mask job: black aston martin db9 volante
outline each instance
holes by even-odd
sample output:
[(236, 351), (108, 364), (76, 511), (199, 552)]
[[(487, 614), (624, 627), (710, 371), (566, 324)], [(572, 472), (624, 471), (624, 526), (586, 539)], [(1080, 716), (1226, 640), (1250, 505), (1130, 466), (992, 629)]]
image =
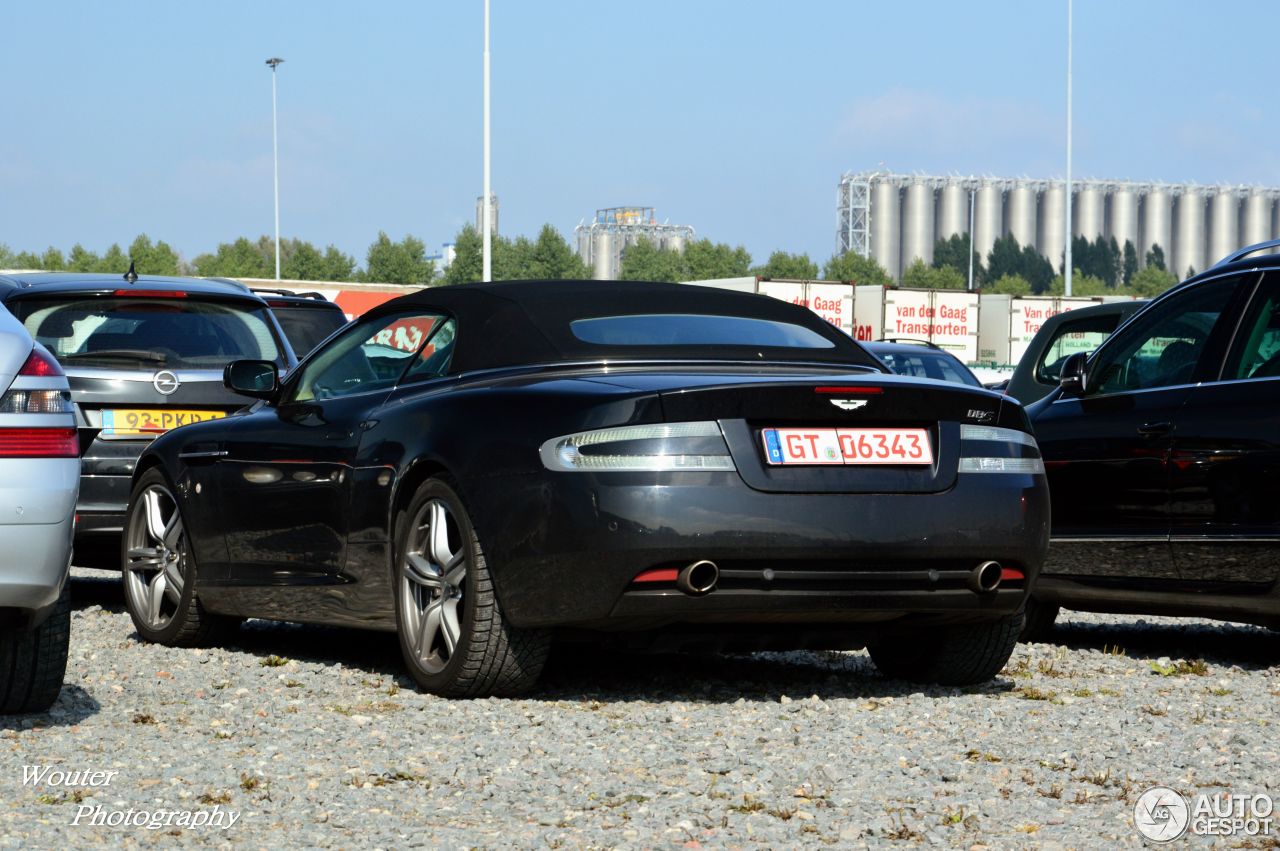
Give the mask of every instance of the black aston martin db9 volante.
[(1022, 623), (1021, 609), (1047, 549), (1049, 506), (1042, 462), (1021, 406), (983, 389), (889, 375), (849, 337), (803, 308), (765, 297), (683, 285), (584, 281), (539, 281), (441, 287), (407, 295), (374, 309), (318, 348), (283, 380), (272, 361), (237, 361), (225, 370), (228, 387), (260, 401), (227, 419), (184, 426), (156, 439), (137, 465), (122, 552), (127, 607), (143, 638), (177, 646), (207, 642), (216, 629), (249, 617), (395, 630), (410, 672), (424, 689), (453, 697), (517, 693), (536, 682), (552, 640), (613, 636), (723, 649), (866, 646), (883, 674), (919, 681), (958, 684), (991, 679), (1007, 661)]

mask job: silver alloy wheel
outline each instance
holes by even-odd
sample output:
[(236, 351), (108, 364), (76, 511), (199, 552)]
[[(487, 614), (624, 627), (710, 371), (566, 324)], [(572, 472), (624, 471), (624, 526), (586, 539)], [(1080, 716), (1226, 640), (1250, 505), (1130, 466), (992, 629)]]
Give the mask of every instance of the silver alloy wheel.
[(440, 673), (448, 664), (461, 637), (461, 607), (467, 570), (467, 549), (460, 526), (448, 504), (443, 499), (431, 499), (420, 508), (412, 522), (401, 567), (401, 623), (407, 645), (422, 668), (430, 674)]
[(125, 588), (131, 608), (150, 629), (161, 630), (170, 624), (181, 602), (187, 571), (186, 545), (182, 520), (174, 495), (164, 485), (154, 484), (145, 489), (132, 507), (126, 528), (127, 552), (125, 571)]

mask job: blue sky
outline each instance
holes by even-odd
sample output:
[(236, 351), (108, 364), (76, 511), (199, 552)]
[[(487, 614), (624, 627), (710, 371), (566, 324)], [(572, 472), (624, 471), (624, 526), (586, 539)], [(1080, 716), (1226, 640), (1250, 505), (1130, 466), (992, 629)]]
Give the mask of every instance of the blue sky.
[[(493, 172), (504, 235), (533, 234), (547, 221), (567, 236), (599, 206), (655, 205), (659, 218), (694, 226), (700, 236), (746, 246), (761, 263), (772, 249), (807, 252), (821, 263), (834, 249), (836, 185), (842, 172), (879, 167), (931, 173), (1061, 176), (1065, 163), (1065, 2), (826, 2), (493, 0)], [(436, 248), (472, 219), (481, 184), (481, 2), (223, 2), (213, 3), (76, 2), (9, 4), (0, 59), (5, 130), (0, 136), (0, 241), (19, 251), (80, 243), (97, 252), (142, 232), (169, 242), (188, 258), (238, 236), (272, 232), (270, 55), (285, 57), (279, 78), (282, 234), (362, 255), (379, 230), (418, 236)], [(1280, 185), (1279, 130), (1269, 49), (1247, 33), (1270, 32), (1280, 15), (1276, 4), (1076, 0), (1075, 7), (1075, 176)]]

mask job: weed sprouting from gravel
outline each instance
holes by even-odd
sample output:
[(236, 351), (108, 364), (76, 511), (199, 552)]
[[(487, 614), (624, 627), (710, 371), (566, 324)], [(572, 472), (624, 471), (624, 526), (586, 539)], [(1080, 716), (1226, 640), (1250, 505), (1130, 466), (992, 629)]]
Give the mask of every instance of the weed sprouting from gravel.
[(207, 805), (213, 805), (218, 804), (223, 805), (231, 803), (231, 796), (229, 792), (223, 791), (217, 792), (206, 792), (200, 795), (197, 799), (200, 803)]
[(1127, 655), (1127, 652), (1124, 648), (1117, 645), (1104, 644), (1102, 651), (1103, 654), (1114, 657), (1123, 657)]
[(743, 795), (743, 803), (731, 805), (727, 808), (731, 811), (742, 814), (748, 814), (765, 810), (766, 806), (763, 802), (756, 799), (749, 795)]
[(1063, 788), (1061, 784), (1054, 783), (1047, 789), (1038, 789), (1037, 791), (1040, 796), (1053, 799), (1061, 799), (1063, 792)]
[(421, 775), (401, 770), (390, 772), (385, 772), (381, 774), (368, 774), (365, 780), (353, 777), (347, 781), (347, 785), (357, 788), (377, 788), (389, 786), (401, 783), (418, 783), (423, 782), (427, 779)]
[(76, 789), (61, 794), (43, 793), (37, 796), (37, 802), (46, 805), (55, 805), (65, 803), (71, 803), (80, 804), (86, 798), (92, 796), (93, 791), (89, 789)]
[(1079, 698), (1088, 698), (1094, 696), (1094, 692), (1090, 689), (1086, 687), (1082, 687), (1072, 691), (1072, 696)]
[(263, 785), (263, 779), (246, 773), (241, 773), (240, 786), (243, 791), (251, 792)]
[(971, 749), (966, 752), (965, 757), (968, 762), (976, 762), (999, 763), (1003, 761), (1000, 756), (987, 752), (982, 752), (975, 749)]
[(904, 809), (900, 808), (886, 808), (886, 812), (889, 816), (892, 823), (891, 827), (886, 833), (889, 839), (921, 841), (925, 838), (923, 833), (907, 824)]
[(274, 654), (272, 654), (260, 660), (258, 664), (262, 667), (272, 668), (284, 666), (288, 664), (289, 660)]
[(1141, 711), (1149, 715), (1157, 717), (1164, 717), (1169, 714), (1169, 710), (1165, 707), (1161, 707), (1149, 704), (1141, 706)]
[(1032, 686), (1025, 686), (1014, 690), (1014, 693), (1023, 699), (1037, 701), (1055, 701), (1058, 697), (1057, 692), (1052, 690), (1045, 690)]
[(155, 725), (157, 722), (154, 716), (148, 713), (137, 712), (133, 714), (131, 723), (143, 725)]
[(1107, 769), (1084, 774), (1079, 776), (1078, 780), (1104, 788), (1112, 784), (1111, 769)]
[(1121, 695), (1120, 691), (1109, 687), (1103, 687), (1098, 689), (1098, 694), (1109, 697), (1120, 697)]
[(1207, 713), (1205, 709), (1199, 707), (1191, 717), (1191, 722), (1194, 724), (1203, 724), (1207, 718)]
[(1206, 676), (1210, 673), (1208, 666), (1203, 660), (1197, 659), (1179, 661), (1170, 663), (1163, 663), (1159, 661), (1153, 661), (1149, 663), (1152, 671), (1162, 677), (1185, 676), (1189, 675)]
[(1208, 692), (1212, 695), (1220, 697), (1228, 696), (1232, 694), (1233, 690), (1224, 686), (1215, 686), (1208, 689)]

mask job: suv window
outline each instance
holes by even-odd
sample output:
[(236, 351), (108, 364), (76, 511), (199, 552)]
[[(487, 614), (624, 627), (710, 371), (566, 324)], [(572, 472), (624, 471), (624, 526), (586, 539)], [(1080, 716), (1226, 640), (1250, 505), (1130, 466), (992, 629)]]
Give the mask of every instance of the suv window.
[(1063, 322), (1059, 325), (1036, 365), (1035, 374), (1038, 381), (1055, 386), (1059, 380), (1063, 362), (1071, 355), (1080, 352), (1093, 352), (1115, 331), (1120, 319), (1119, 315), (1104, 315)]
[(1232, 277), (1204, 283), (1169, 297), (1138, 317), (1121, 337), (1116, 337), (1100, 351), (1097, 362), (1091, 367), (1090, 394), (1103, 394), (1185, 384), (1191, 381), (1215, 326), (1230, 302), (1241, 279)]
[(233, 301), (207, 301), (185, 297), (78, 297), (45, 299), (27, 298), (11, 300), (8, 306), (33, 336), (65, 364), (80, 366), (161, 365), (171, 369), (220, 369), (229, 361), (242, 358), (281, 361), (281, 354), (265, 313), (267, 308)]
[(302, 402), (340, 397), (394, 386), (444, 317), (437, 314), (417, 312), (392, 313), (373, 320), (355, 324), (332, 340), (308, 362), (304, 365), (286, 390), (282, 402)]
[(1228, 380), (1280, 377), (1280, 275), (1270, 272), (1254, 296), (1239, 332), (1223, 377)]
[(271, 308), (296, 355), (300, 359), (336, 330), (347, 324), (346, 316), (339, 310), (306, 306), (284, 306), (278, 305)]

